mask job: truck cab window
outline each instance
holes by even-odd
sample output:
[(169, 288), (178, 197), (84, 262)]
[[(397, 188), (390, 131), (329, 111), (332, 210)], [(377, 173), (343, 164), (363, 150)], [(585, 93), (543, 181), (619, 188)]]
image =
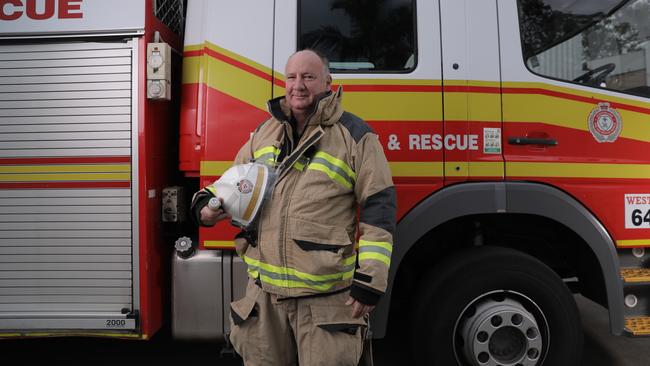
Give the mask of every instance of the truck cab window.
[(607, 0), (595, 1), (581, 0), (569, 2), (556, 0), (518, 0), (518, 5), (524, 58), (527, 66), (530, 70), (543, 76), (601, 88), (605, 88), (642, 96), (650, 97), (650, 18), (650, 0), (637, 0), (615, 1)]
[(369, 72), (407, 72), (413, 70), (416, 64), (415, 17), (415, 0), (299, 0), (298, 21), (298, 49), (310, 48), (318, 50), (329, 58), (331, 71), (340, 73)]

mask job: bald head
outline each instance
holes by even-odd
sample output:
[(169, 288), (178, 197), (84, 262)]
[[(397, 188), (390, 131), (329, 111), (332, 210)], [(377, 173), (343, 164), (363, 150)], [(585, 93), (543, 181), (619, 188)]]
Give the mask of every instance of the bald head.
[(295, 118), (300, 122), (313, 110), (317, 101), (319, 96), (329, 91), (331, 87), (331, 76), (329, 72), (327, 59), (312, 50), (303, 50), (295, 53), (288, 59), (285, 70), (286, 82), (286, 88), (285, 93), (287, 101)]
[(287, 61), (287, 67), (292, 58), (296, 57), (301, 57), (314, 58), (314, 56), (319, 59), (323, 69), (323, 74), (326, 77), (330, 77), (329, 62), (328, 58), (321, 53), (315, 50), (311, 49), (305, 49), (298, 51), (291, 55)]

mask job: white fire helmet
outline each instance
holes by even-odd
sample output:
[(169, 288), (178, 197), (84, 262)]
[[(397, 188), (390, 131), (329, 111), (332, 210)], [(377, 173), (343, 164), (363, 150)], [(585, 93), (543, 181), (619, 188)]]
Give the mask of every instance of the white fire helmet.
[(225, 171), (223, 175), (213, 183), (216, 193), (216, 197), (222, 201), (222, 207), (226, 213), (230, 215), (234, 224), (243, 228), (247, 228), (255, 219), (261, 210), (263, 203), (270, 195), (275, 183), (276, 177), (275, 171), (264, 164), (258, 163), (248, 163), (234, 166)]

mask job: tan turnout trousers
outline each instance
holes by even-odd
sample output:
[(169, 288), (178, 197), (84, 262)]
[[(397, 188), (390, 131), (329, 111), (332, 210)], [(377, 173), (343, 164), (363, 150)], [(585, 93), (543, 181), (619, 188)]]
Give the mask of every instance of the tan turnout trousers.
[(366, 322), (364, 318), (353, 318), (351, 306), (344, 305), (349, 296), (349, 290), (331, 295), (297, 298), (280, 298), (276, 295), (265, 292), (250, 279), (245, 297), (231, 304), (231, 330), (230, 339), (235, 349), (242, 357), (246, 366), (288, 366), (292, 365), (309, 366), (357, 366), (363, 350), (363, 340), (366, 329)]

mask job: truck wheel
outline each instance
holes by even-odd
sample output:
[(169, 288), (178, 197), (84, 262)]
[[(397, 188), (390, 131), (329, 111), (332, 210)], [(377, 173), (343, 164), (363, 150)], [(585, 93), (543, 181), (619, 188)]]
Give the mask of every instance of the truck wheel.
[(413, 353), (419, 365), (448, 366), (452, 365), (473, 366), (570, 366), (579, 365), (582, 349), (582, 328), (578, 310), (573, 296), (557, 274), (540, 261), (526, 254), (505, 248), (495, 247), (482, 247), (460, 252), (447, 260), (425, 276), (418, 289), (411, 320)]

